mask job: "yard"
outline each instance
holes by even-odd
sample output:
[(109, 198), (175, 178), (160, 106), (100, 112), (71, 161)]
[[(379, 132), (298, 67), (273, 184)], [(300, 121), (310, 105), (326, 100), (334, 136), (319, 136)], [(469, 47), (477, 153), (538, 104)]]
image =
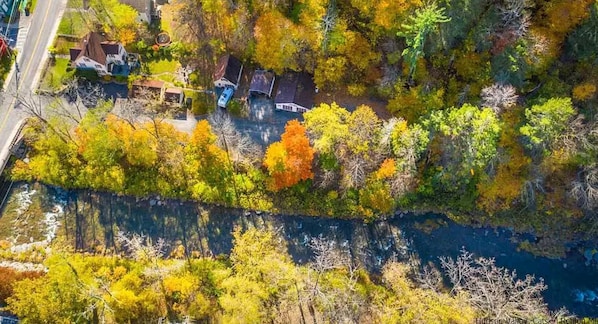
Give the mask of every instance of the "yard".
[(41, 88), (48, 90), (55, 90), (60, 88), (64, 83), (64, 82), (74, 75), (74, 70), (70, 71), (66, 71), (69, 66), (69, 59), (61, 58), (56, 58), (53, 63), (46, 72), (41, 83)]
[(180, 63), (175, 60), (171, 60), (162, 59), (158, 60), (154, 60), (148, 61), (144, 63), (145, 67), (145, 72), (153, 77), (161, 80), (167, 82), (174, 83), (176, 80), (176, 70), (180, 67)]
[(60, 22), (58, 29), (58, 35), (70, 35), (78, 37), (81, 37), (88, 33), (91, 29), (92, 31), (93, 20), (89, 14), (85, 12), (65, 12), (64, 16)]

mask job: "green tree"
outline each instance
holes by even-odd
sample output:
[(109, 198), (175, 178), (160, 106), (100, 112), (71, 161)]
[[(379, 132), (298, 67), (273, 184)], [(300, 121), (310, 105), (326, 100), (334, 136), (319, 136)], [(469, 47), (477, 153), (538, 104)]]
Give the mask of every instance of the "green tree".
[(526, 109), (525, 112), (527, 123), (520, 128), (521, 134), (525, 136), (528, 142), (528, 147), (532, 148), (537, 147), (544, 149), (550, 148), (565, 131), (570, 120), (574, 116), (575, 111), (570, 98), (554, 98), (547, 100), (544, 104), (534, 105)]
[(414, 16), (410, 16), (410, 21), (402, 26), (403, 30), (398, 33), (398, 36), (405, 38), (408, 47), (404, 49), (402, 54), (409, 65), (409, 77), (411, 77), (415, 71), (418, 59), (424, 55), (424, 46), (429, 34), (438, 30), (438, 24), (449, 22), (451, 19), (445, 16), (445, 8), (439, 8), (435, 2), (427, 5), (425, 7), (416, 9)]

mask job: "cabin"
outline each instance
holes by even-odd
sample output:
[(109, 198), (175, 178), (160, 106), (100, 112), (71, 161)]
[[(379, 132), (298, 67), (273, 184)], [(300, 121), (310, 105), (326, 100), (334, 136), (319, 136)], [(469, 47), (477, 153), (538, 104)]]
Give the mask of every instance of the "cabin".
[(275, 98), (275, 105), (276, 109), (285, 111), (303, 113), (313, 108), (316, 91), (316, 87), (311, 76), (306, 73), (287, 73), (280, 78), (279, 79), (278, 86)]
[(269, 98), (271, 97), (275, 81), (275, 77), (274, 73), (269, 71), (263, 70), (256, 70), (253, 74), (249, 89), (249, 95), (264, 95)]
[(223, 88), (228, 87), (232, 87), (236, 90), (238, 88), (242, 74), (243, 66), (240, 60), (233, 56), (228, 54), (219, 59), (216, 65), (214, 76), (214, 83), (215, 87), (219, 87)]
[(95, 70), (99, 76), (103, 76), (122, 75), (127, 76), (129, 73), (129, 68), (127, 60), (127, 53), (122, 44), (115, 42), (107, 41), (98, 33), (94, 32), (90, 32), (82, 39), (78, 47), (69, 49), (71, 63), (73, 67), (78, 69)]

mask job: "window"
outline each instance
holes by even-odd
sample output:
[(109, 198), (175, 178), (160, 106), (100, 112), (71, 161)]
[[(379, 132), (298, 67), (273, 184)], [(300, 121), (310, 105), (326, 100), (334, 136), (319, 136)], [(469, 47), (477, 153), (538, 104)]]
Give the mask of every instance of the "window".
[(86, 58), (84, 58), (85, 63), (86, 62), (90, 62), (90, 59)]
[(95, 64), (95, 68), (99, 69), (103, 69), (103, 66), (99, 64)]
[(282, 109), (286, 111), (293, 111), (292, 106), (288, 105), (282, 105)]
[(85, 64), (81, 63), (78, 63), (77, 66), (82, 68), (85, 67)]

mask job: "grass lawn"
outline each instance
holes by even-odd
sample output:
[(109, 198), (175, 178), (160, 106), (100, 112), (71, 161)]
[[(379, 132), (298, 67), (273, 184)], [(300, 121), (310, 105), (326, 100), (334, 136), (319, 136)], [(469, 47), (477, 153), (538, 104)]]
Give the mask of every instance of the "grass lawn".
[(192, 105), (189, 109), (197, 116), (205, 115), (213, 111), (216, 107), (213, 95), (189, 90), (185, 90), (184, 93), (186, 98), (192, 98)]
[(173, 60), (157, 60), (153, 61), (149, 61), (144, 63), (147, 70), (146, 72), (159, 79), (168, 82), (174, 82), (175, 78), (175, 74), (176, 70), (180, 67), (180, 62)]
[(88, 33), (91, 29), (87, 22), (91, 22), (91, 17), (87, 13), (77, 12), (66, 12), (60, 22), (58, 29), (58, 34), (74, 35), (75, 36), (81, 37)]
[(65, 80), (66, 80), (74, 75), (74, 71), (66, 71), (69, 66), (69, 60), (62, 58), (56, 58), (54, 63), (47, 72), (46, 72), (42, 81), (42, 88), (54, 90), (60, 88)]
[(10, 71), (13, 61), (13, 57), (8, 55), (6, 55), (1, 58), (0, 59), (0, 87), (1, 89), (6, 81), (7, 76)]
[(67, 8), (72, 8), (79, 9), (83, 8), (83, 4), (82, 0), (68, 0), (67, 4)]
[(78, 44), (78, 42), (70, 41), (67, 39), (63, 37), (57, 37), (54, 44), (54, 48), (56, 49), (56, 54), (68, 55), (69, 53), (69, 49), (72, 48), (76, 47)]

